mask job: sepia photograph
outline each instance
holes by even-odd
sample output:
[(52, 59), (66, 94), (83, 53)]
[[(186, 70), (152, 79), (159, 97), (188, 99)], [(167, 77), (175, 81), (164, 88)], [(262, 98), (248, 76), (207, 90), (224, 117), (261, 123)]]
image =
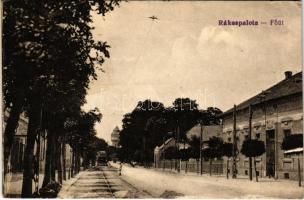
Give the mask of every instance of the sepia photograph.
[(302, 44), (302, 1), (250, 1), (150, 0), (127, 1), (115, 0), (1, 0), (1, 46), (2, 115), (1, 176), (1, 197), (6, 198), (110, 199), (115, 198), (149, 199), (304, 199), (303, 119)]

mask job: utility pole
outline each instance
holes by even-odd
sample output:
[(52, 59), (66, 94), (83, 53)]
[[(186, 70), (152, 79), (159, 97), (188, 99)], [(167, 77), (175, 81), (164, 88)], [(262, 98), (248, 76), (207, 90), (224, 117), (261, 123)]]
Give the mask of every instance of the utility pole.
[(200, 173), (202, 176), (203, 172), (203, 163), (202, 152), (202, 148), (203, 144), (202, 146), (203, 142), (203, 126), (201, 122), (200, 123)]
[(236, 156), (237, 156), (236, 153), (237, 148), (236, 143), (236, 105), (234, 105), (233, 116), (233, 162), (232, 171), (233, 175), (232, 173), (232, 178), (236, 178), (237, 177)]
[(165, 136), (163, 136), (163, 146), (162, 150), (163, 156), (163, 171), (165, 168)]
[[(249, 140), (251, 140), (252, 136), (252, 108), (250, 103), (249, 108)], [(249, 176), (251, 182), (252, 180), (252, 157), (249, 157)]]
[(146, 167), (146, 161), (145, 157), (146, 145), (146, 133), (147, 131), (144, 132), (143, 141), (143, 151), (142, 158), (144, 166), (145, 169)]
[(180, 172), (181, 162), (179, 151), (179, 145), (180, 131), (179, 126), (179, 122), (177, 119), (177, 147), (178, 161), (178, 169), (177, 167), (178, 172)]
[[(279, 124), (278, 120), (279, 116), (278, 109), (278, 103), (276, 106), (276, 119), (277, 123), (276, 121), (275, 132), (275, 166), (274, 164), (275, 177), (273, 178), (278, 179), (278, 175), (277, 171), (278, 167), (278, 146), (277, 148), (278, 142), (278, 136)], [(301, 176), (298, 177), (301, 178)]]

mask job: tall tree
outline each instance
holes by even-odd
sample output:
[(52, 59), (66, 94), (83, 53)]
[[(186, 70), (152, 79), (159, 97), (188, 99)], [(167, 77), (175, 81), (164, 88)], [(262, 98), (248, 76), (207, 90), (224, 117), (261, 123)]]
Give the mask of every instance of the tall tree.
[(120, 134), (120, 141), (122, 157), (127, 161), (134, 161), (144, 163), (144, 161), (153, 161), (153, 154), (155, 146), (160, 144), (163, 135), (166, 134), (164, 127), (166, 123), (163, 116), (164, 107), (162, 103), (149, 100), (140, 101), (132, 112), (125, 115), (123, 119), (123, 128)]
[(256, 157), (260, 156), (265, 153), (265, 146), (264, 142), (257, 139), (248, 139), (244, 141), (241, 148), (241, 153), (247, 157), (253, 157), (254, 159), (254, 167), (256, 178), (257, 183), (258, 181), (258, 176), (256, 168)]
[(229, 176), (229, 173), (230, 169), (229, 164), (229, 159), (232, 157), (233, 153), (233, 144), (231, 143), (224, 143), (222, 147), (222, 155), (227, 157), (226, 176), (228, 180)]
[[(19, 115), (23, 107), (25, 107), (29, 117), (29, 124), (25, 159), (22, 197), (30, 197), (32, 192), (31, 189), (32, 175), (31, 170), (33, 162), (34, 137), (38, 134), (41, 109), (44, 103), (48, 88), (60, 83), (63, 76), (62, 71), (67, 71), (76, 69), (80, 75), (73, 80), (86, 82), (85, 86), (87, 85), (90, 77), (96, 78), (95, 69), (96, 64), (103, 64), (104, 58), (110, 56), (107, 50), (108, 44), (94, 41), (91, 32), (92, 28), (88, 24), (92, 21), (90, 11), (95, 10), (103, 15), (117, 5), (117, 1), (105, 1), (101, 0), (83, 1), (69, 0), (67, 1), (8, 1), (4, 3), (4, 31), (3, 35), (4, 41), (4, 74), (5, 85), (6, 105), (11, 106), (11, 114), (9, 118), (4, 137), (6, 149), (8, 149), (4, 152), (9, 152), (16, 124)], [(21, 95), (14, 98), (14, 93)], [(65, 54), (69, 48), (71, 53)], [(19, 92), (24, 90), (24, 95)], [(16, 102), (17, 98), (21, 103)]]
[(204, 149), (203, 150), (203, 156), (209, 159), (210, 166), (209, 171), (210, 177), (212, 174), (212, 162), (214, 159), (215, 158), (221, 158), (222, 154), (223, 140), (221, 138), (213, 136), (208, 141), (208, 147)]
[(200, 138), (195, 135), (192, 135), (190, 141), (189, 139), (190, 150), (190, 154), (191, 158), (192, 158), (196, 159), (197, 169), (197, 173), (199, 173), (199, 163), (200, 155), (200, 151), (202, 151), (201, 148)]

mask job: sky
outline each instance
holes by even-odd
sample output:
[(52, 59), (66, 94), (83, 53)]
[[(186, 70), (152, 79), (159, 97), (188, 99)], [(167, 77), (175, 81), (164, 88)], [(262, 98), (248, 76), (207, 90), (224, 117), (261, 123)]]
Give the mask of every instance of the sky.
[[(167, 107), (178, 97), (188, 97), (197, 101), (201, 109), (214, 105), (224, 111), (284, 79), (284, 72), (289, 70), (295, 73), (301, 71), (301, 13), (300, 2), (256, 2), (180, 1), (131, 1), (121, 3), (121, 5), (104, 17), (93, 12), (93, 35), (96, 40), (105, 41), (110, 45), (110, 59), (106, 60), (102, 67), (105, 72), (98, 71), (98, 80), (91, 82), (87, 97), (87, 103), (84, 107), (85, 110), (97, 107), (103, 115), (101, 122), (96, 125), (97, 135), (109, 142), (111, 133), (115, 126), (121, 127), (123, 115), (132, 111), (139, 101), (149, 99), (162, 102)], [(218, 26), (218, 20), (253, 20), (267, 22), (267, 25), (249, 26)], [(270, 19), (284, 20), (284, 26), (270, 26)], [(156, 15), (158, 20), (153, 21), (148, 17)]]

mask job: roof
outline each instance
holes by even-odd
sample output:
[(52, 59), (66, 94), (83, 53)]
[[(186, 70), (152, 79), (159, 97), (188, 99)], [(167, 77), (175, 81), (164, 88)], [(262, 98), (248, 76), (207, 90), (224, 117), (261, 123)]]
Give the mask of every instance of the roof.
[(175, 139), (171, 137), (171, 138), (168, 139), (164, 142), (165, 143), (160, 146), (157, 148), (161, 149), (165, 146), (163, 145), (167, 145), (171, 140), (173, 140)]
[[(278, 83), (254, 96), (236, 106), (237, 111), (242, 110), (246, 108), (250, 105), (256, 105), (260, 103), (261, 103), (261, 99), (262, 97), (264, 102), (267, 101), (280, 98), (283, 97), (288, 96), (299, 93), (302, 93), (302, 71), (295, 74), (289, 78), (286, 78)], [(233, 108), (231, 108), (222, 114), (222, 115), (226, 115), (231, 113), (233, 112)]]
[[(212, 125), (210, 126), (203, 126), (203, 139), (204, 141), (208, 140), (213, 136), (217, 136), (221, 134), (222, 132), (222, 127), (219, 125)], [(201, 129), (200, 124), (197, 124), (193, 127), (186, 133), (187, 137), (188, 138), (190, 139), (192, 135), (197, 135), (195, 136), (200, 137), (200, 135)]]

